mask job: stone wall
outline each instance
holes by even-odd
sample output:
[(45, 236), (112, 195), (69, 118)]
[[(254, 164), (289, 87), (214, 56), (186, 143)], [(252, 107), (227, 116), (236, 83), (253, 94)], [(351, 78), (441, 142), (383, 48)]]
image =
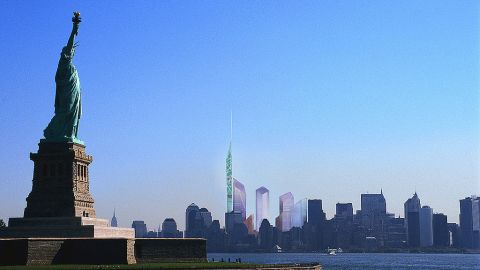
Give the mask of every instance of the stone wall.
[(129, 264), (155, 262), (179, 262), (206, 261), (206, 239), (173, 239), (151, 238), (132, 239), (118, 238), (24, 238), (22, 239), (0, 239), (0, 265), (38, 265), (61, 264)]
[(165, 262), (183, 262), (202, 261), (206, 261), (207, 256), (206, 249), (206, 239), (172, 238), (137, 238), (135, 241), (135, 256), (138, 263)]
[(0, 265), (38, 265), (61, 264), (131, 264), (135, 263), (134, 250), (134, 239), (94, 239), (76, 238), (64, 239), (60, 238), (56, 239), (36, 239), (12, 239), (0, 240)]

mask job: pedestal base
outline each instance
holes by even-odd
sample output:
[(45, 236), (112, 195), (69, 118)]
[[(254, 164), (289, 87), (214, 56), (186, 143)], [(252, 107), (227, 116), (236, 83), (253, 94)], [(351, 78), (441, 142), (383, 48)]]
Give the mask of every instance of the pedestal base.
[(8, 227), (0, 229), (0, 238), (135, 238), (134, 229), (128, 228), (124, 228), (108, 227), (108, 221), (104, 219), (77, 217), (59, 217), (57, 218), (10, 218), (9, 221)]

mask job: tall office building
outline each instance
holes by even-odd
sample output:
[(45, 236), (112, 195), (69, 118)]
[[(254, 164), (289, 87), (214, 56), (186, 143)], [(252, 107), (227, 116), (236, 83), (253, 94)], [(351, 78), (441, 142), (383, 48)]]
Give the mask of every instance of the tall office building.
[(114, 210), (113, 217), (112, 217), (110, 225), (112, 226), (110, 227), (118, 227), (118, 224), (116, 216), (115, 209)]
[(419, 213), (420, 231), (420, 246), (425, 247), (432, 246), (433, 244), (433, 225), (432, 221), (433, 217), (433, 209), (428, 206), (424, 206), (420, 209)]
[(352, 203), (337, 203), (336, 206), (336, 210), (335, 219), (339, 220), (352, 221), (353, 221), (353, 207)]
[(384, 197), (383, 192), (379, 194), (361, 194), (361, 210), (362, 224), (368, 229), (378, 230), (381, 225), (383, 220), (386, 216), (386, 201)]
[(415, 192), (413, 196), (407, 200), (404, 204), (404, 219), (406, 230), (407, 238), (407, 242), (409, 247), (418, 247), (420, 244), (420, 227), (419, 212), (421, 207), (420, 200), (416, 192)]
[(292, 193), (290, 192), (289, 192), (284, 194), (279, 197), (279, 222), (281, 226), (280, 226), (279, 230), (283, 232), (288, 231), (292, 228), (292, 214), (294, 207), (294, 198)]
[(309, 224), (316, 225), (322, 224), (325, 219), (325, 214), (322, 207), (322, 200), (318, 199), (309, 199), (307, 203), (307, 212), (308, 212), (307, 216), (307, 220)]
[(232, 184), (233, 180), (232, 167), (232, 160), (231, 141), (230, 143), (226, 159), (226, 176), (227, 196), (227, 208), (226, 212), (228, 213), (233, 211), (233, 188)]
[(244, 222), (245, 226), (246, 225), (248, 232), (248, 234), (254, 235), (255, 234), (254, 225), (254, 215), (252, 214), (250, 215), (249, 215), (247, 219)]
[(450, 237), (447, 219), (447, 216), (441, 213), (435, 213), (437, 214), (433, 214), (433, 221), (432, 219), (433, 227), (433, 242), (434, 246), (439, 247), (448, 247), (450, 244)]
[(461, 242), (461, 246), (465, 248), (480, 248), (480, 199), (475, 196), (473, 196), (460, 200), (460, 231), (461, 235), (460, 238)]
[(233, 178), (233, 211), (242, 214), (242, 221), (245, 221), (246, 217), (246, 194), (244, 185), (239, 181), (237, 179)]
[(256, 227), (257, 231), (258, 231), (260, 227), (263, 220), (264, 219), (269, 219), (269, 190), (266, 188), (262, 186), (256, 190)]
[(135, 238), (142, 238), (147, 236), (147, 228), (145, 223), (144, 222), (144, 221), (137, 220), (132, 222), (132, 227), (135, 231)]
[(196, 214), (199, 210), (199, 207), (194, 203), (193, 203), (189, 205), (186, 210), (185, 222), (185, 231), (186, 233), (195, 227), (195, 220)]
[(292, 217), (292, 227), (302, 228), (303, 226), (307, 221), (307, 199), (302, 199), (295, 203), (293, 212)]
[(183, 236), (182, 232), (181, 232), (177, 229), (177, 225), (175, 220), (172, 218), (166, 218), (163, 222), (162, 224), (161, 231), (159, 229), (159, 236), (163, 238), (182, 238)]

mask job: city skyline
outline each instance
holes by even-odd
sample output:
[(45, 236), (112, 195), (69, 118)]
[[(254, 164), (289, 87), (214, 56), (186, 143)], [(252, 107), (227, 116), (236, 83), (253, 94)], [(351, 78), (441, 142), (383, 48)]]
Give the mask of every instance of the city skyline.
[[(388, 202), (386, 211), (403, 215), (405, 200), (418, 191), (424, 204), (447, 215), (449, 222), (458, 222), (458, 199), (479, 193), (479, 127), (478, 80), (479, 68), (477, 2), (375, 3), (374, 7), (353, 2), (343, 3), (290, 2), (275, 6), (263, 3), (175, 3), (167, 2), (132, 5), (127, 2), (77, 3), (37, 3), (1, 2), (0, 7), (2, 41), (0, 48), (3, 60), (0, 67), (4, 80), (0, 81), (0, 131), (5, 148), (0, 157), (1, 182), (0, 197), (0, 219), (21, 216), (26, 205), (25, 196), (31, 187), (33, 165), (27, 154), (34, 152), (53, 111), (55, 66), (69, 26), (64, 23), (73, 10), (80, 10), (85, 19), (78, 39), (80, 48), (75, 63), (82, 78), (83, 113), (79, 136), (95, 159), (89, 169), (97, 216), (110, 219), (114, 207), (120, 226), (129, 227), (132, 220), (140, 219), (157, 226), (167, 217), (173, 217), (183, 231), (184, 208), (193, 202), (206, 207), (222, 222), (225, 209), (225, 154), (229, 144), (229, 113), (235, 114), (234, 176), (242, 181), (246, 190), (247, 215), (255, 212), (255, 190), (262, 185), (270, 190), (270, 223), (278, 214), (276, 199), (285, 192), (292, 192), (296, 198), (321, 198), (328, 217), (334, 217), (336, 202), (352, 202), (354, 210), (360, 208), (360, 193), (383, 191)], [(41, 18), (32, 23), (32, 17)]]

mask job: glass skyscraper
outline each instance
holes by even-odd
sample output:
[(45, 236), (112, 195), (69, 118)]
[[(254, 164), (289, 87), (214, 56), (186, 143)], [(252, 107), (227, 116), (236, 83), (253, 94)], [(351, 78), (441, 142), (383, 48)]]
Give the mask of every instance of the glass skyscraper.
[(279, 219), (280, 231), (285, 232), (285, 231), (289, 231), (292, 227), (292, 216), (294, 208), (294, 198), (292, 193), (290, 192), (284, 194), (279, 197)]
[(227, 196), (227, 201), (226, 212), (228, 213), (233, 211), (233, 190), (232, 183), (233, 179), (232, 172), (232, 157), (231, 144), (230, 142), (229, 149), (227, 154), (226, 163), (226, 176)]
[(242, 220), (245, 221), (246, 217), (246, 194), (244, 186), (241, 182), (234, 178), (233, 179), (233, 211), (242, 214)]
[(256, 227), (257, 231), (258, 231), (260, 227), (263, 220), (264, 219), (268, 219), (269, 217), (269, 190), (266, 188), (262, 186), (256, 190)]
[(294, 210), (292, 216), (292, 227), (302, 228), (305, 223), (306, 223), (307, 219), (307, 199), (303, 199), (294, 204)]

